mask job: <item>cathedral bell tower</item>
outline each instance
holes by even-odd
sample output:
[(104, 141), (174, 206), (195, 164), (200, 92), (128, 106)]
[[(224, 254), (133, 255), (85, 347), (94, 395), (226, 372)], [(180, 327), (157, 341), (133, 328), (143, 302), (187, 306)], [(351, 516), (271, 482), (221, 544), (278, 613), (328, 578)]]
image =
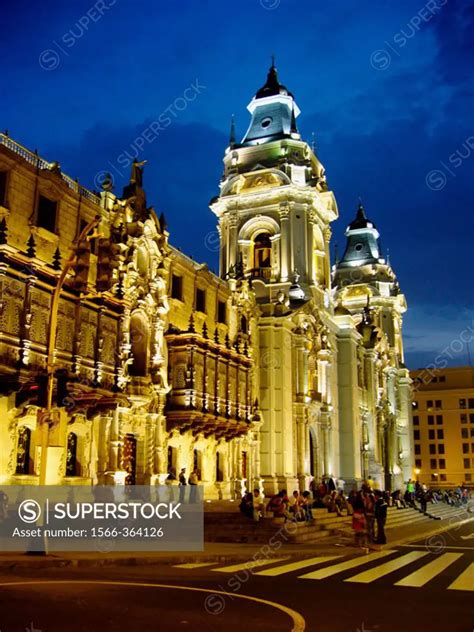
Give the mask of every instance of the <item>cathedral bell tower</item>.
[(243, 276), (251, 279), (259, 303), (287, 302), (302, 302), (318, 294), (321, 301), (328, 300), (330, 288), (329, 243), (331, 232), (328, 225), (339, 216), (332, 191), (328, 190), (324, 169), (311, 147), (301, 139), (296, 122), (300, 111), (291, 92), (279, 82), (276, 66), (272, 62), (265, 85), (258, 90), (248, 106), (252, 117), (247, 131), (240, 143), (236, 142), (234, 122), (232, 124), (230, 141), (224, 157), (224, 173), (221, 183), (219, 196), (212, 200), (211, 208), (219, 220), (220, 244), (220, 275), (224, 278)]
[(359, 358), (360, 382), (367, 387), (366, 408), (362, 412), (362, 433), (365, 437), (361, 452), (366, 454), (365, 474), (390, 490), (398, 488), (412, 476), (411, 383), (408, 370), (403, 363), (402, 316), (407, 309), (405, 297), (401, 292), (397, 278), (390, 264), (380, 253), (379, 233), (374, 223), (367, 218), (363, 205), (359, 204), (355, 218), (346, 229), (347, 244), (343, 257), (333, 268), (334, 297), (339, 309), (349, 313), (359, 321), (358, 330), (362, 337)]

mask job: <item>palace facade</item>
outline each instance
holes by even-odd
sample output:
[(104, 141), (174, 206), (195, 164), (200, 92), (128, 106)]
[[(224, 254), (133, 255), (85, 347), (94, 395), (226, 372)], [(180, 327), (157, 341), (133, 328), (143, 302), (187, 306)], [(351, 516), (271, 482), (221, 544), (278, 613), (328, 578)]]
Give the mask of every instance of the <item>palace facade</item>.
[[(379, 233), (361, 206), (347, 230), (347, 248), (341, 260), (330, 264), (331, 225), (338, 217), (338, 208), (319, 158), (297, 131), (299, 109), (292, 94), (279, 81), (273, 64), (265, 83), (248, 106), (252, 119), (243, 140), (237, 142), (233, 125), (218, 196), (210, 202), (220, 233), (220, 276), (170, 246), (166, 220), (147, 205), (142, 164), (134, 162), (130, 182), (118, 197), (106, 179), (101, 193), (90, 192), (62, 172), (59, 164), (48, 162), (3, 134), (0, 140), (0, 484), (39, 483), (43, 450), (47, 450), (44, 483), (66, 485), (175, 483), (180, 469), (196, 470), (208, 498), (233, 498), (249, 487), (263, 487), (267, 493), (282, 488), (306, 488), (313, 477), (339, 477), (352, 486), (369, 477), (381, 486), (398, 487), (412, 475), (411, 379), (403, 361), (402, 316), (407, 307), (392, 268), (379, 251)], [(52, 296), (65, 265), (75, 258), (60, 295), (57, 332), (51, 343)], [(45, 383), (54, 385), (47, 446), (41, 441), (45, 405)]]

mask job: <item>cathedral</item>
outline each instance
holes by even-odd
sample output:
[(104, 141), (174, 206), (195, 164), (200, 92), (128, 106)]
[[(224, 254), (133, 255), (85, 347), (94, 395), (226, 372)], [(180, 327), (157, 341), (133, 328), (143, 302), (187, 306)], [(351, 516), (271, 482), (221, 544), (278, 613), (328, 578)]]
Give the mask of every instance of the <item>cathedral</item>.
[(258, 487), (268, 494), (281, 489), (307, 489), (313, 479), (332, 477), (345, 480), (347, 490), (370, 478), (380, 487), (398, 488), (412, 476), (411, 379), (403, 361), (402, 318), (407, 306), (393, 270), (381, 254), (377, 229), (360, 204), (346, 231), (347, 246), (341, 260), (330, 262), (331, 224), (339, 217), (336, 201), (319, 158), (298, 131), (299, 108), (292, 93), (281, 83), (273, 63), (265, 82), (249, 103), (250, 123), (245, 136), (238, 142), (233, 123), (217, 196), (210, 201), (220, 236), (219, 277), (171, 245), (166, 219), (147, 204), (143, 163), (134, 162), (129, 182), (119, 197), (107, 178), (100, 193), (90, 191), (65, 174), (58, 163), (45, 160), (4, 134), (0, 134), (0, 484), (107, 485), (177, 485), (180, 471), (195, 472), (207, 499), (238, 498), (245, 489)]

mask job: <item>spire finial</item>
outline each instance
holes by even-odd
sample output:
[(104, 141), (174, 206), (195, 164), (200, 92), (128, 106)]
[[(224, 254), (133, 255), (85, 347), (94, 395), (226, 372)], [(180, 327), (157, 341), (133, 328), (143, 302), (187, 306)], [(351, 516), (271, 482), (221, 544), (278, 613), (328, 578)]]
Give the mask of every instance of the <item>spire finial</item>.
[(271, 68), (275, 68), (275, 55), (276, 54), (272, 53), (271, 58), (272, 61)]
[(231, 119), (231, 124), (229, 140), (229, 145), (230, 147), (234, 147), (236, 142), (235, 127), (235, 118), (233, 113)]
[(390, 265), (390, 252), (388, 247), (387, 249), (387, 253), (386, 257), (387, 265)]

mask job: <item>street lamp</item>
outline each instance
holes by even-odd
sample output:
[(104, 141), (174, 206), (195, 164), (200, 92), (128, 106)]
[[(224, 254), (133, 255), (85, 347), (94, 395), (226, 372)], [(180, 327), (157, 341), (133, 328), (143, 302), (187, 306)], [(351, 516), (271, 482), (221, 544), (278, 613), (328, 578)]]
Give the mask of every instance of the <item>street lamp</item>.
[(66, 279), (67, 275), (76, 262), (77, 258), (76, 253), (78, 245), (83, 241), (98, 224), (100, 220), (99, 215), (86, 225), (73, 245), (71, 251), (71, 257), (65, 264), (57, 281), (53, 294), (51, 305), (48, 334), (47, 357), (47, 383), (46, 390), (47, 396), (45, 409), (39, 411), (38, 418), (38, 424), (41, 431), (41, 458), (39, 480), (39, 486), (46, 485), (47, 473), (47, 457), (49, 441), (49, 433), (50, 423), (52, 419), (52, 408), (54, 377), (54, 355), (58, 320), (59, 302), (62, 288)]
[(418, 483), (419, 481), (419, 475), (421, 471), (419, 468), (415, 468), (415, 470), (414, 470), (417, 480)]

